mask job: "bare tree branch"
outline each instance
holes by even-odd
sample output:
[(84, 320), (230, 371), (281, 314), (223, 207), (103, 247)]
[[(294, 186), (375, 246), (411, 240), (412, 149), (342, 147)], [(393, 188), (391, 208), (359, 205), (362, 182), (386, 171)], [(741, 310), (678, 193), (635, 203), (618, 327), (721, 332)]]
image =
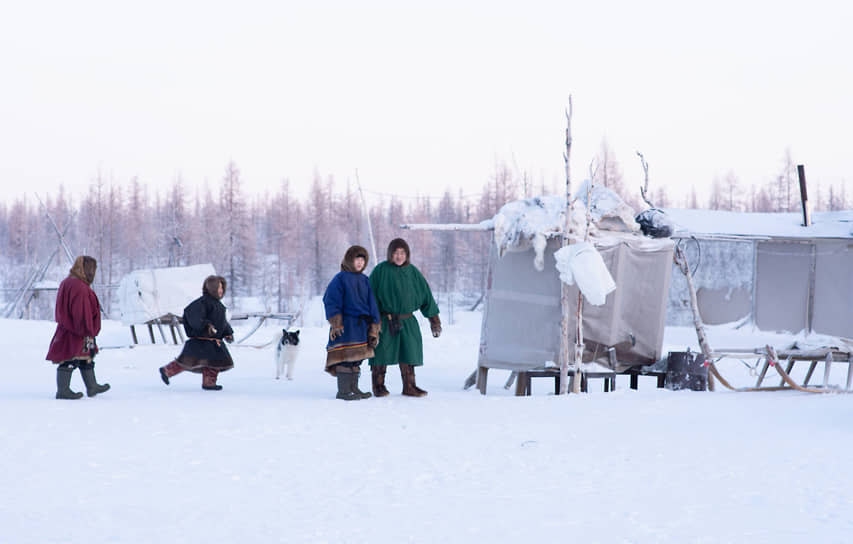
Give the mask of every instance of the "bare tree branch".
[(644, 171), (644, 183), (640, 189), (641, 195), (643, 199), (652, 209), (656, 206), (651, 202), (649, 192), (649, 179), (648, 170), (649, 166), (643, 155), (640, 151), (636, 151), (636, 153), (639, 158), (641, 162), (642, 167)]

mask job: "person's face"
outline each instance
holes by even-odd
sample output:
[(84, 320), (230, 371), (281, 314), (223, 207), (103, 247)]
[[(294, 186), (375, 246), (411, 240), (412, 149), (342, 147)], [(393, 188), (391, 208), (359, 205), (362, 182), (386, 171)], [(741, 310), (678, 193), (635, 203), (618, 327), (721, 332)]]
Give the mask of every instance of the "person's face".
[(224, 293), (224, 289), (222, 283), (220, 282), (217, 287), (217, 294), (219, 299), (221, 299), (223, 297)]
[(359, 256), (354, 259), (354, 266), (357, 272), (361, 272), (363, 271), (366, 264), (364, 257)]
[(401, 266), (405, 263), (406, 259), (406, 253), (405, 249), (401, 248), (396, 248), (392, 254), (392, 262), (397, 266)]

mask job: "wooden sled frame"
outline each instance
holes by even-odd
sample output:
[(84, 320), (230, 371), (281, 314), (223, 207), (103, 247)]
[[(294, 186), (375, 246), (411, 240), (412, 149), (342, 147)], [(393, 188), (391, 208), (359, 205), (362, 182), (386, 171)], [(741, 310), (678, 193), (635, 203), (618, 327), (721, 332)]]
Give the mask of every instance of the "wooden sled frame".
[[(751, 353), (729, 353), (715, 354), (718, 360), (727, 357), (755, 356), (765, 360), (755, 387), (738, 388), (733, 386), (721, 375), (714, 362), (709, 362), (709, 373), (725, 387), (731, 390), (740, 392), (793, 390), (810, 393), (851, 393), (851, 382), (853, 382), (853, 364), (850, 353), (830, 348), (808, 351), (792, 350), (781, 352), (787, 363), (783, 370), (780, 358), (773, 346), (768, 345), (762, 350), (755, 350)], [(833, 387), (828, 384), (831, 365), (835, 361), (848, 363), (848, 370), (845, 388)], [(790, 377), (790, 373), (796, 361), (810, 361), (810, 366), (803, 384), (799, 384)], [(825, 361), (823, 386), (811, 387), (808, 384), (820, 359)], [(761, 386), (769, 367), (774, 368), (780, 376), (781, 381), (779, 386)]]

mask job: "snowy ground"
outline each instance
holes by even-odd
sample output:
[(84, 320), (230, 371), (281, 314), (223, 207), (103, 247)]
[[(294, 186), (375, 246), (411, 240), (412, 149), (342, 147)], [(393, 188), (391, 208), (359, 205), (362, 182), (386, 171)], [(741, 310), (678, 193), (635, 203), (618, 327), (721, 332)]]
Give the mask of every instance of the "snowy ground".
[[(656, 389), (652, 378), (641, 379), (639, 391), (629, 390), (626, 376), (618, 379), (616, 392), (604, 394), (596, 381), (588, 394), (553, 397), (548, 380), (533, 380), (534, 396), (519, 399), (502, 387), (509, 373), (493, 370), (487, 397), (461, 386), (476, 364), (481, 314), (458, 312), (440, 339), (425, 338), (427, 364), (417, 374), (429, 397), (422, 399), (401, 398), (398, 371), (389, 371), (391, 397), (347, 403), (334, 400), (335, 382), (322, 371), (325, 328), (303, 327), (303, 346), (293, 382), (274, 380), (272, 348), (232, 347), (237, 367), (221, 376), (222, 392), (201, 391), (199, 375), (181, 374), (167, 388), (156, 371), (180, 351), (177, 346), (145, 345), (130, 349), (104, 349), (96, 361), (99, 380), (111, 383), (112, 390), (94, 399), (56, 401), (54, 366), (42, 360), (54, 327), (50, 322), (0, 320), (0, 348), (6, 354), (0, 384), (0, 463), (0, 543), (108, 542), (148, 543), (389, 542), (688, 542), (850, 542), (853, 538), (853, 425), (853, 395), (807, 395), (795, 392), (753, 393), (669, 391)], [(710, 333), (712, 345), (757, 347), (769, 340), (781, 345), (791, 338), (754, 336), (716, 327)], [(107, 322), (99, 339), (103, 347), (130, 344), (130, 332), (117, 322)], [(742, 386), (755, 382), (744, 362), (727, 360), (721, 369)], [(696, 341), (691, 329), (668, 329), (666, 349), (680, 350)], [(260, 345), (275, 333), (274, 327), (260, 329), (249, 341)], [(831, 379), (842, 384), (846, 376), (840, 367)], [(76, 372), (71, 386), (79, 391), (83, 386)]]

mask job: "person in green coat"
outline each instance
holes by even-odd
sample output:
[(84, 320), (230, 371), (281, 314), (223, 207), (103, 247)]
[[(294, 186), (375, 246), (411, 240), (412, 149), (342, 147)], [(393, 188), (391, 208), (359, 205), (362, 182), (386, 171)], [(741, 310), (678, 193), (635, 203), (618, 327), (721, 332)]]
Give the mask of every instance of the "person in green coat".
[(377, 397), (387, 396), (389, 392), (384, 383), (387, 365), (399, 364), (403, 385), (402, 395), (420, 397), (428, 393), (416, 385), (414, 367), (423, 365), (423, 345), (419, 324), (413, 314), (417, 309), (429, 320), (432, 334), (436, 339), (441, 333), (439, 310), (428, 284), (419, 270), (410, 263), (410, 248), (404, 239), (396, 238), (390, 242), (387, 251), (387, 260), (378, 264), (371, 273), (369, 279), (381, 314), (381, 336), (384, 340), (374, 349), (374, 357), (369, 359), (371, 370), (373, 394)]

